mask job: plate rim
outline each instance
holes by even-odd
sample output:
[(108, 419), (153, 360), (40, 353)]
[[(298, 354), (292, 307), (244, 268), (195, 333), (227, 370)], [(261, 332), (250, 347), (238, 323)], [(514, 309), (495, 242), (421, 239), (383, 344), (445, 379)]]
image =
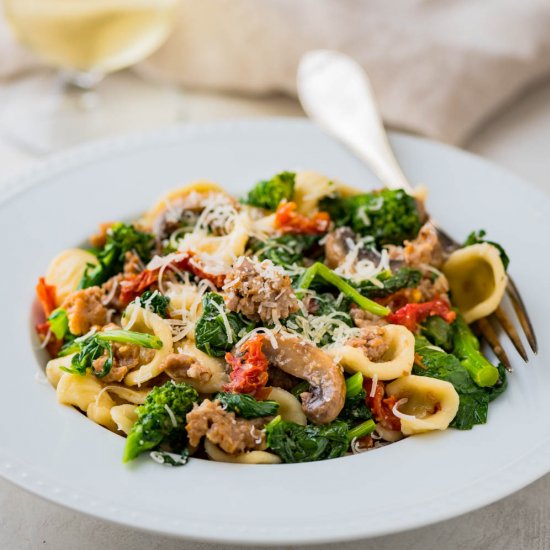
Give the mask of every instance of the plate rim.
[[(34, 467), (27, 467), (21, 460), (19, 476), (16, 480), (13, 470), (17, 468), (12, 464), (8, 469), (4, 460), (0, 463), (0, 475), (10, 483), (57, 505), (112, 523), (172, 537), (198, 541), (221, 543), (226, 542), (247, 545), (274, 545), (295, 543), (309, 544), (357, 540), (393, 534), (433, 524), (466, 514), (504, 498), (535, 481), (550, 471), (550, 455), (544, 460), (545, 452), (539, 452), (537, 459), (527, 453), (509, 467), (521, 471), (526, 459), (532, 459), (528, 475), (514, 476), (515, 481), (483, 498), (476, 498), (476, 504), (472, 506), (471, 500), (465, 499), (462, 505), (452, 507), (434, 517), (418, 521), (417, 517), (403, 522), (398, 528), (370, 529), (368, 534), (355, 533), (349, 536), (341, 535), (314, 537), (301, 535), (291, 539), (283, 535), (280, 539), (274, 538), (270, 540), (245, 538), (229, 536), (195, 536), (178, 532), (174, 529), (140, 525), (129, 517), (118, 521), (111, 518), (106, 513), (84, 505), (82, 501), (76, 506), (64, 499), (63, 490), (59, 495), (38, 484), (38, 480), (28, 473)], [(222, 129), (226, 131), (236, 128), (286, 126), (290, 124), (309, 127), (316, 126), (303, 117), (257, 117), (231, 120), (189, 123), (163, 127), (156, 130), (122, 135), (82, 144), (37, 162), (18, 173), (2, 181), (0, 193), (0, 209), (6, 207), (11, 200), (31, 190), (45, 179), (53, 177), (58, 173), (107, 157), (120, 150), (135, 150), (158, 143), (170, 142), (180, 138)], [(537, 186), (510, 171), (489, 160), (472, 153), (444, 143), (400, 132), (390, 132), (391, 137), (416, 142), (420, 141), (484, 163), (492, 169), (513, 177), (517, 182), (529, 187), (532, 191), (548, 200), (548, 195)], [(5, 451), (0, 450), (0, 456), (14, 462)], [(550, 448), (550, 441), (542, 441), (540, 447)]]

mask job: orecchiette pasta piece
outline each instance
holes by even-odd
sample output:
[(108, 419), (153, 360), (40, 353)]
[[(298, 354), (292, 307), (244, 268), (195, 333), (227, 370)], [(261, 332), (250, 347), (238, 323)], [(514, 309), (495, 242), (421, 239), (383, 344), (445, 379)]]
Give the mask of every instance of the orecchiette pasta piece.
[(90, 405), (94, 403), (98, 395), (103, 390), (103, 385), (99, 382), (97, 378), (92, 375), (83, 375), (64, 373), (61, 377), (57, 385), (57, 397), (59, 402), (63, 404), (76, 406), (85, 413)]
[(141, 223), (144, 227), (150, 229), (153, 225), (155, 219), (169, 208), (172, 203), (182, 200), (193, 193), (200, 195), (206, 196), (213, 193), (220, 193), (227, 195), (224, 189), (215, 183), (204, 180), (200, 180), (191, 183), (180, 188), (175, 189), (162, 196), (153, 207), (142, 218)]
[(123, 329), (132, 321), (131, 330), (156, 335), (162, 342), (162, 347), (154, 352), (153, 359), (149, 362), (128, 373), (124, 379), (124, 383), (130, 386), (139, 385), (157, 376), (161, 373), (161, 365), (168, 354), (172, 352), (173, 344), (172, 333), (169, 325), (166, 321), (156, 314), (139, 307), (134, 304), (130, 304), (126, 309), (121, 322)]
[(220, 236), (207, 236), (197, 233), (188, 233), (179, 241), (178, 248), (181, 252), (191, 252), (202, 259), (214, 258), (216, 262), (223, 263), (222, 267), (230, 267), (235, 258), (243, 255), (250, 235), (250, 220), (247, 213), (243, 211), (236, 216), (233, 228), (229, 234)]
[(337, 192), (339, 194), (343, 196), (357, 195), (359, 191), (337, 181), (315, 172), (311, 171), (303, 171), (296, 174), (294, 194), (293, 202), (296, 202), (298, 211), (306, 215), (310, 214), (317, 209), (319, 201), (325, 197)]
[(72, 358), (75, 354), (70, 355), (49, 360), (46, 367), (46, 375), (49, 381), (55, 389), (56, 389), (61, 378), (65, 373), (60, 367), (69, 368), (71, 363)]
[(60, 306), (67, 296), (76, 290), (88, 264), (96, 265), (98, 262), (97, 258), (91, 253), (83, 249), (75, 248), (66, 250), (57, 255), (50, 263), (45, 276), (47, 284), (55, 286), (56, 290), (56, 305)]
[(89, 419), (113, 431), (116, 431), (117, 427), (111, 415), (111, 410), (115, 404), (105, 389), (97, 395), (95, 400), (88, 406), (86, 413)]
[(151, 390), (151, 388), (146, 388), (139, 390), (122, 386), (115, 385), (105, 386), (105, 391), (109, 392), (109, 394), (117, 396), (121, 400), (126, 401), (132, 404), (140, 405), (144, 403), (148, 394)]
[(207, 440), (205, 442), (205, 450), (208, 456), (214, 461), (231, 463), (246, 464), (277, 464), (281, 463), (281, 459), (277, 455), (264, 451), (252, 451), (243, 453), (236, 455), (229, 455)]
[(456, 415), (459, 405), (459, 397), (453, 385), (449, 382), (423, 376), (410, 375), (398, 379), (386, 386), (386, 394), (394, 396), (399, 400), (403, 400), (401, 403), (397, 402), (394, 411), (401, 421), (401, 430), (405, 436), (434, 430), (445, 430)]
[(121, 431), (128, 435), (132, 427), (137, 419), (136, 405), (128, 404), (123, 404), (111, 408), (110, 412), (112, 420), (114, 421), (119, 431)]
[(178, 348), (178, 352), (194, 358), (206, 371), (201, 379), (191, 378), (185, 378), (181, 380), (191, 385), (200, 393), (208, 394), (221, 391), (224, 385), (229, 383), (229, 378), (224, 368), (225, 364), (223, 360), (219, 358), (211, 357), (199, 350), (192, 342), (186, 341)]
[(448, 280), (454, 304), (458, 307), (467, 323), (471, 323), (494, 312), (497, 308), (501, 301), (507, 285), (507, 277), (497, 248), (487, 243), (480, 243), (460, 249), (452, 253), (443, 267), (443, 272)]
[(293, 422), (297, 424), (305, 426), (307, 423), (307, 418), (304, 413), (300, 402), (289, 392), (278, 387), (272, 387), (269, 395), (267, 399), (275, 401), (279, 404), (279, 411), (278, 413), (284, 421)]
[(388, 349), (380, 361), (376, 362), (369, 359), (362, 349), (346, 345), (336, 345), (330, 346), (324, 350), (348, 372), (360, 372), (365, 376), (371, 378), (375, 376), (380, 380), (391, 380), (409, 374), (412, 370), (414, 359), (414, 335), (406, 328), (399, 325), (385, 325), (384, 330), (384, 338), (388, 345)]

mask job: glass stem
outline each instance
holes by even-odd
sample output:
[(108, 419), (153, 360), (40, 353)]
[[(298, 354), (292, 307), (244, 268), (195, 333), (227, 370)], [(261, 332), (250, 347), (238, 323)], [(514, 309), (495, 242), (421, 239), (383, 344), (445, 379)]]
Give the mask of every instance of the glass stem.
[(97, 108), (99, 101), (99, 96), (96, 91), (96, 86), (104, 79), (104, 74), (96, 71), (77, 71), (63, 70), (59, 72), (59, 85), (63, 94), (78, 108), (84, 111), (89, 111)]

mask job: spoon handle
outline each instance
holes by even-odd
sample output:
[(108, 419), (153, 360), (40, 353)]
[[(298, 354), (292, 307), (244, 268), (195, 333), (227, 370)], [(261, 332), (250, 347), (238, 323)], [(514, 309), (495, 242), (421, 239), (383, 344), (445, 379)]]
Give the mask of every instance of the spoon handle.
[(297, 85), (300, 101), (306, 113), (322, 127), (348, 145), (355, 154), (367, 164), (386, 187), (395, 189), (400, 188), (412, 193), (412, 187), (403, 173), (391, 149), (374, 97), (368, 77), (362, 67), (349, 57), (334, 51), (326, 50), (315, 50), (305, 54), (300, 63), (297, 76)]

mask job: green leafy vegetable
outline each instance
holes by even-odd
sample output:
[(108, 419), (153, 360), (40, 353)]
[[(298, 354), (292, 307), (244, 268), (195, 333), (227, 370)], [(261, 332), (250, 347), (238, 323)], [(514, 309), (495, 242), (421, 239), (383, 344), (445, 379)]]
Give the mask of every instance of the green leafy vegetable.
[[(240, 337), (250, 331), (255, 327), (255, 323), (234, 312), (230, 312), (226, 310), (223, 298), (220, 294), (209, 292), (203, 297), (202, 304), (202, 313), (195, 327), (195, 339), (197, 348), (211, 356), (218, 357), (222, 356), (233, 347)], [(231, 334), (231, 338), (228, 337), (227, 329), (224, 320), (224, 314), (228, 321)]]
[(156, 462), (160, 464), (165, 464), (174, 467), (178, 467), (183, 466), (187, 464), (189, 460), (189, 449), (185, 448), (182, 452), (178, 454), (161, 451), (152, 451), (150, 454), (151, 458)]
[(369, 420), (353, 428), (348, 431), (348, 440), (350, 441), (356, 438), (360, 438), (370, 434), (375, 430), (376, 426), (375, 422), (373, 420)]
[(498, 381), (499, 375), (497, 368), (490, 363), (481, 352), (479, 341), (461, 315), (458, 313), (454, 324), (453, 353), (459, 360), (469, 373), (476, 384), (482, 387), (492, 386)]
[(346, 398), (350, 398), (354, 397), (360, 393), (363, 387), (363, 376), (361, 372), (356, 372), (355, 374), (347, 378), (345, 383), (346, 385)]
[(365, 281), (359, 284), (358, 288), (362, 294), (370, 298), (384, 298), (394, 293), (403, 288), (413, 288), (417, 287), (421, 280), (422, 274), (419, 270), (405, 267), (399, 269), (395, 274), (385, 278), (381, 276), (379, 278), (384, 287), (375, 286), (371, 281)]
[(222, 406), (227, 410), (236, 414), (236, 415), (246, 419), (268, 416), (273, 416), (277, 414), (280, 405), (275, 401), (266, 400), (260, 402), (250, 395), (225, 392), (221, 392), (215, 395), (214, 399), (219, 400)]
[[(113, 357), (112, 342), (131, 344), (153, 349), (160, 349), (162, 346), (162, 342), (158, 337), (147, 334), (137, 332), (122, 330), (112, 330), (110, 331), (98, 332), (84, 338), (77, 338), (61, 348), (59, 356), (65, 356), (76, 353), (72, 359), (70, 367), (60, 367), (65, 371), (74, 374), (84, 375), (90, 368), (92, 373), (101, 378), (109, 373), (113, 364)], [(106, 355), (106, 359), (100, 372), (96, 371), (92, 368), (94, 360)]]
[(275, 264), (283, 267), (287, 267), (295, 265), (301, 266), (308, 252), (312, 249), (319, 239), (319, 235), (297, 234), (285, 234), (281, 236), (269, 239), (266, 242), (258, 241), (253, 242), (251, 248), (256, 254), (259, 260), (269, 259)]
[(454, 355), (435, 349), (425, 337), (417, 335), (415, 349), (422, 366), (415, 364), (413, 368), (413, 374), (431, 377), (450, 382), (459, 395), (460, 401), (458, 412), (450, 426), (460, 429), (470, 429), (477, 424), (482, 424), (486, 422), (489, 402), (505, 390), (507, 382), (503, 368), (499, 365), (499, 381), (493, 388), (481, 388), (474, 383), (466, 369)]
[(141, 304), (147, 306), (155, 313), (160, 316), (164, 318), (168, 318), (168, 313), (167, 309), (170, 302), (170, 298), (161, 294), (157, 291), (153, 291), (147, 290), (140, 296), (140, 300)]
[(199, 400), (199, 395), (193, 387), (185, 383), (177, 384), (170, 381), (161, 386), (154, 387), (152, 391), (148, 394), (144, 404), (136, 409), (138, 417), (127, 438), (123, 459), (124, 463), (133, 460), (143, 452), (155, 449), (162, 444), (169, 443), (173, 451), (180, 452), (186, 447), (186, 432), (185, 427), (187, 414)]
[(378, 247), (388, 244), (401, 245), (404, 240), (416, 237), (421, 226), (420, 219), (415, 199), (402, 189), (396, 190), (383, 189), (379, 191), (347, 197), (334, 197), (326, 199), (321, 202), (320, 208), (329, 212), (332, 220), (339, 226), (347, 225), (352, 227), (354, 231), (364, 236), (369, 236), (373, 237)]
[(486, 231), (482, 229), (477, 231), (472, 231), (468, 236), (466, 240), (463, 245), (464, 247), (485, 242), (492, 245), (498, 249), (504, 269), (507, 270), (510, 262), (509, 257), (503, 247), (499, 244), (495, 242), (484, 239)]
[(99, 286), (123, 269), (125, 257), (125, 254), (130, 251), (134, 251), (138, 254), (142, 261), (146, 262), (150, 259), (152, 249), (154, 242), (154, 237), (150, 234), (139, 231), (133, 226), (121, 223), (116, 223), (111, 228), (108, 234), (105, 246), (100, 250), (96, 252), (99, 263), (96, 265), (89, 264), (79, 284), (79, 288), (83, 289), (92, 286)]
[(346, 422), (337, 421), (324, 425), (310, 425), (302, 426), (291, 422), (283, 421), (279, 415), (265, 426), (268, 447), (280, 457), (284, 463), (308, 462), (340, 457), (344, 455), (349, 447), (348, 426)]
[(446, 351), (451, 352), (453, 348), (453, 325), (446, 322), (444, 319), (439, 316), (432, 316), (427, 318), (421, 326), (421, 334), (427, 338), (433, 345), (440, 347)]
[(250, 205), (274, 211), (278, 206), (282, 200), (292, 200), (294, 194), (295, 174), (291, 172), (282, 172), (269, 180), (261, 181), (249, 192), (244, 202)]
[(61, 308), (57, 308), (48, 316), (47, 320), (51, 331), (55, 336), (59, 340), (63, 340), (65, 336), (69, 331), (69, 325), (68, 318), (66, 310)]
[(346, 296), (356, 303), (361, 308), (373, 314), (380, 316), (386, 316), (390, 313), (389, 309), (363, 296), (347, 282), (339, 276), (332, 270), (320, 262), (316, 262), (303, 273), (298, 282), (298, 293), (302, 290), (308, 289), (315, 278), (320, 277), (327, 283), (335, 287), (339, 290)]

